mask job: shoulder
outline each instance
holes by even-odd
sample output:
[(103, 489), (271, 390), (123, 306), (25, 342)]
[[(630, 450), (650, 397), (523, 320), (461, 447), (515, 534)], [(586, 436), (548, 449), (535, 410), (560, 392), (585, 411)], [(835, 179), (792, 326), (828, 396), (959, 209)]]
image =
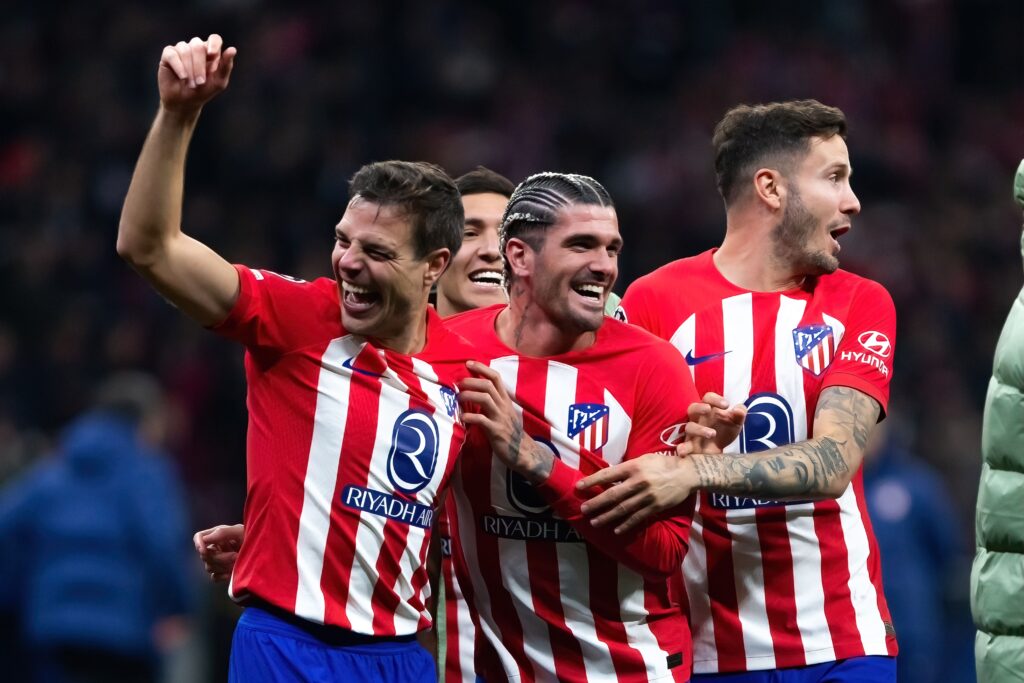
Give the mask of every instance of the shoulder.
[(609, 353), (635, 357), (640, 365), (648, 365), (661, 366), (666, 363), (679, 363), (681, 358), (678, 351), (671, 343), (640, 327), (612, 318), (606, 318), (602, 327), (602, 345)]
[(892, 297), (883, 285), (878, 282), (842, 269), (820, 278), (819, 285), (824, 288), (826, 292), (830, 293), (846, 292), (854, 299), (865, 298), (877, 301), (892, 302)]
[(500, 311), (506, 307), (503, 303), (469, 311), (444, 318), (444, 323), (448, 330), (470, 341), (474, 341), (493, 332), (495, 319)]
[(638, 278), (630, 285), (628, 289), (635, 292), (658, 291), (666, 287), (677, 286), (680, 281), (691, 277), (698, 276), (707, 266), (711, 259), (711, 250), (697, 255), (673, 261), (658, 268), (645, 275)]

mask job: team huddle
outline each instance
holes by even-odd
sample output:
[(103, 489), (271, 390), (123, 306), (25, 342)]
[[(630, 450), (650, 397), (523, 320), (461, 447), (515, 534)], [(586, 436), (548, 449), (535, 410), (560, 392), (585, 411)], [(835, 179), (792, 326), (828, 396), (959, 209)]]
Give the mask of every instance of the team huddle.
[(196, 534), (196, 547), (214, 578), (230, 578), (229, 594), (246, 607), (233, 638), (229, 678), (234, 681), (433, 681), (439, 665), (416, 637), (431, 630), (434, 566), (445, 581), (446, 681), (895, 681), (896, 639), (882, 591), (879, 555), (864, 504), (860, 467), (869, 434), (886, 409), (895, 331), (895, 307), (881, 285), (838, 269), (839, 241), (861, 208), (852, 188), (843, 112), (811, 100), (735, 107), (715, 127), (716, 180), (726, 208), (726, 233), (720, 248), (671, 263), (632, 283), (612, 317), (610, 299), (624, 242), (611, 196), (596, 179), (572, 173), (537, 173), (517, 185), (484, 168), (453, 180), (431, 163), (392, 161), (367, 164), (354, 175), (331, 257), (333, 276), (309, 282), (229, 262), (181, 231), (185, 157), (203, 105), (227, 87), (236, 52), (214, 35), (165, 47), (157, 74), (161, 104), (136, 166), (121, 217), (117, 251), (167, 299), (193, 319), (244, 346), (249, 415), (244, 529), (224, 526)]

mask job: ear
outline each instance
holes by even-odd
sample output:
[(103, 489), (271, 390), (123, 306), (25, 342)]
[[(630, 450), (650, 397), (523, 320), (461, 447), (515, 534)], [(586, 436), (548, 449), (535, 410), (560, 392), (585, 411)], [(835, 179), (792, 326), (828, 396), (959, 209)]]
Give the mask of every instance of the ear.
[(428, 288), (434, 285), (444, 272), (450, 263), (451, 259), (451, 251), (446, 248), (440, 248), (431, 252), (423, 259), (427, 267), (424, 274), (424, 283)]
[(759, 201), (764, 203), (771, 210), (776, 211), (780, 209), (787, 192), (784, 178), (778, 170), (769, 168), (761, 168), (756, 171), (753, 178), (753, 184), (755, 195)]
[(531, 246), (521, 239), (515, 238), (510, 238), (507, 243), (505, 249), (505, 254), (509, 264), (512, 274), (518, 279), (533, 273), (533, 264), (535, 253)]

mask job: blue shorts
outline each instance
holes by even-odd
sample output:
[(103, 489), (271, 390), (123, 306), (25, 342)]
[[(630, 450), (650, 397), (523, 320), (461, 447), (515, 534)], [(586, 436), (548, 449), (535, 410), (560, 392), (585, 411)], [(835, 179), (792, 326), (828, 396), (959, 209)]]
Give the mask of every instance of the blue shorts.
[(693, 674), (692, 683), (896, 683), (896, 661), (894, 657), (882, 656), (865, 656), (795, 668), (720, 674)]
[(407, 642), (386, 641), (355, 645), (332, 645), (324, 643), (301, 629), (257, 607), (247, 607), (236, 626), (232, 642), (228, 681), (232, 683), (350, 682), (355, 683), (437, 683), (436, 665), (432, 656), (414, 639)]

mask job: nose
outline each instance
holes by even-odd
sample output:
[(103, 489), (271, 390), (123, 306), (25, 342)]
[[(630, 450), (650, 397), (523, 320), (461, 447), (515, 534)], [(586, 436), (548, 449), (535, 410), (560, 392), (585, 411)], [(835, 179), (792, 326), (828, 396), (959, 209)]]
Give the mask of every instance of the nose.
[(492, 231), (488, 230), (483, 235), (484, 238), (479, 248), (479, 254), (482, 259), (489, 262), (494, 262), (500, 259), (500, 244), (499, 237), (496, 230)]
[(335, 248), (341, 252), (337, 259), (338, 269), (347, 273), (357, 272), (363, 268), (363, 253), (359, 248), (352, 244), (344, 248), (340, 247)]
[(856, 215), (860, 213), (861, 207), (860, 201), (854, 192), (851, 185), (847, 185), (847, 190), (844, 195), (840, 207), (841, 213), (848, 215)]
[(617, 255), (610, 254), (608, 250), (602, 248), (594, 251), (595, 255), (590, 264), (590, 270), (594, 273), (614, 279), (617, 274)]

